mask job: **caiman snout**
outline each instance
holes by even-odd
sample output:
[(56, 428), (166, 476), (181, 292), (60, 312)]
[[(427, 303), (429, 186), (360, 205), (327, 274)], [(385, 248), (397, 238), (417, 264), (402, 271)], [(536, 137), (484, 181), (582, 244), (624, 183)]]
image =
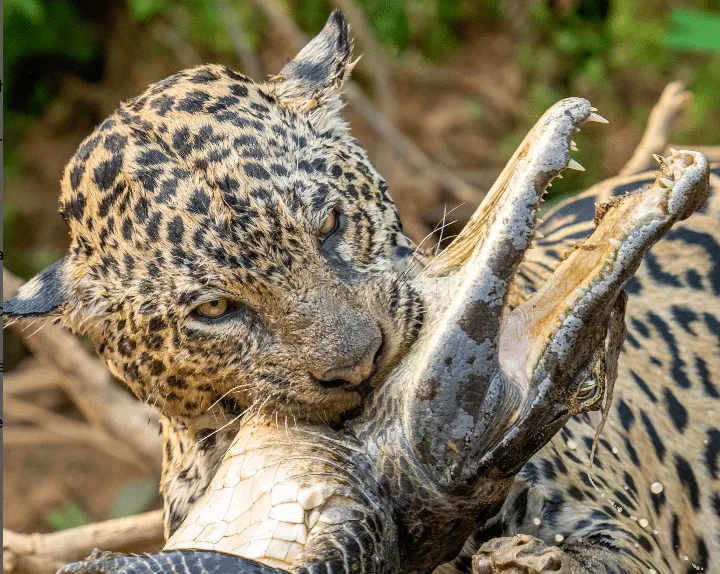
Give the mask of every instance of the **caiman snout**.
[(319, 373), (312, 373), (322, 386), (336, 388), (336, 387), (357, 386), (372, 375), (376, 368), (376, 362), (382, 342), (382, 337), (378, 334), (372, 338), (368, 344), (364, 345), (357, 345), (358, 350), (365, 349), (358, 353), (360, 359), (347, 362), (347, 356), (338, 357), (337, 361), (341, 365), (330, 367)]

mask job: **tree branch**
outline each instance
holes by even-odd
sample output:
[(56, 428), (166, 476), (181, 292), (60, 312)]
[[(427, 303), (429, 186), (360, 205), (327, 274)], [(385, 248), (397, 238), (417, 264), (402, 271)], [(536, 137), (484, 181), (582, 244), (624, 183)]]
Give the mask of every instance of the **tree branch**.
[(3, 402), (3, 409), (7, 418), (16, 419), (39, 426), (51, 432), (68, 438), (80, 444), (86, 444), (97, 448), (110, 456), (133, 465), (142, 464), (143, 460), (138, 458), (136, 452), (119, 439), (109, 436), (99, 429), (92, 429), (87, 425), (57, 414), (29, 402), (12, 397), (6, 395)]
[(674, 82), (667, 85), (663, 91), (659, 100), (653, 108), (650, 114), (647, 126), (641, 140), (630, 159), (620, 171), (619, 175), (632, 175), (655, 168), (656, 164), (653, 159), (653, 154), (661, 154), (665, 150), (670, 130), (680, 114), (685, 108), (692, 96), (691, 92), (685, 91), (684, 86), (681, 82)]
[(3, 529), (3, 574), (53, 574), (60, 568), (70, 562), (84, 559), (96, 548), (125, 552), (156, 551), (164, 545), (162, 511), (158, 510), (138, 515), (96, 523), (47, 534), (23, 534)]

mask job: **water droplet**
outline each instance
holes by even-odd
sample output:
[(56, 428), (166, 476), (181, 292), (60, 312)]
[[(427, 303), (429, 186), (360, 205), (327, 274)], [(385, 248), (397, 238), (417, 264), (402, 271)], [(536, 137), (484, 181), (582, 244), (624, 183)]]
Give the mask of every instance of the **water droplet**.
[(653, 494), (659, 494), (664, 490), (664, 486), (659, 482), (655, 482), (651, 485), (650, 489)]
[(613, 454), (618, 454), (619, 450), (618, 448), (614, 446), (613, 448), (612, 446), (612, 450), (611, 448)]
[(687, 555), (684, 555), (683, 558), (684, 561), (687, 561), (689, 559)]
[(559, 534), (556, 534), (554, 538), (556, 542), (560, 543), (564, 541), (564, 537), (562, 534), (558, 533)]
[(658, 533), (658, 530), (654, 529), (653, 532), (654, 535), (658, 535), (659, 531)]
[(634, 546), (635, 548), (639, 548), (639, 544), (637, 543), (635, 543)]
[(573, 450), (577, 449), (578, 445), (577, 446), (577, 442), (572, 439), (570, 439), (566, 442), (568, 449)]
[(533, 524), (535, 524), (537, 526), (541, 524), (541, 519), (539, 517), (535, 517), (534, 519), (533, 517)]
[(642, 518), (640, 519), (639, 520), (639, 524), (642, 528), (646, 528), (649, 524), (649, 522), (647, 519), (643, 518)]
[(628, 491), (629, 490), (629, 486), (628, 485), (624, 485), (624, 490)]
[(650, 571), (649, 569), (648, 574), (657, 574), (657, 572), (654, 568), (650, 568)]

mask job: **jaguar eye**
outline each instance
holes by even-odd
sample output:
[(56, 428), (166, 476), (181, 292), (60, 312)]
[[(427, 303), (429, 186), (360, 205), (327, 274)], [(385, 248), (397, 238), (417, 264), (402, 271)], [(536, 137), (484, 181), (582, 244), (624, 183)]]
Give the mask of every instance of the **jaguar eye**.
[(225, 314), (230, 308), (229, 300), (222, 298), (214, 300), (204, 303), (198, 306), (195, 310), (196, 313), (201, 316), (207, 318), (217, 318)]
[(319, 237), (322, 242), (324, 240), (336, 231), (339, 225), (340, 218), (338, 213), (333, 209), (328, 215), (324, 221), (319, 231)]

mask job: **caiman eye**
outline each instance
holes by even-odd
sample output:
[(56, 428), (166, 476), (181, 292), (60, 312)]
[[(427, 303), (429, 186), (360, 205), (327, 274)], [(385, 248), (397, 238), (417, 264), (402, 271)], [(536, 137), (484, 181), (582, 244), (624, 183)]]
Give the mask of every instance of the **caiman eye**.
[(229, 301), (223, 298), (222, 298), (204, 303), (195, 308), (194, 312), (203, 317), (213, 319), (221, 316), (228, 312), (231, 307)]
[(319, 237), (320, 241), (324, 241), (326, 239), (336, 231), (339, 227), (340, 217), (337, 211), (333, 210), (327, 216), (319, 230)]
[(577, 393), (577, 398), (578, 402), (582, 403), (595, 402), (598, 394), (601, 390), (597, 377), (592, 375), (584, 381), (579, 387)]

